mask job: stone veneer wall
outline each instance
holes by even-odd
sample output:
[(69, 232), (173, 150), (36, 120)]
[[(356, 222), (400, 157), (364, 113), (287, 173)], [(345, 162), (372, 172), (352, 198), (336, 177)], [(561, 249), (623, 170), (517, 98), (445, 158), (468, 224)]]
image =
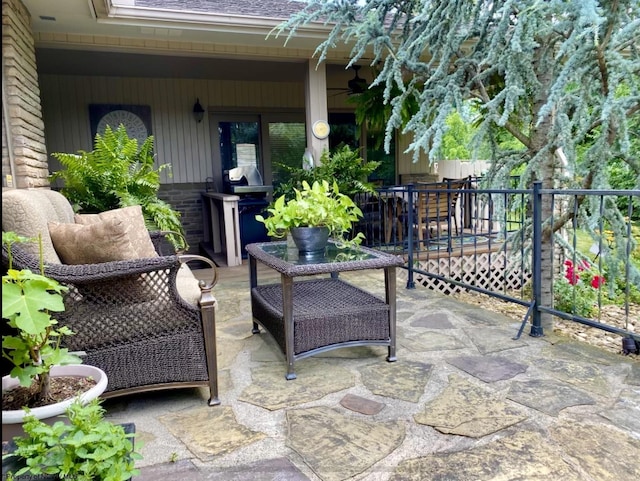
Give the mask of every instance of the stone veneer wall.
[(29, 13), (20, 0), (2, 0), (2, 43), (3, 93), (2, 104), (3, 110), (2, 139), (3, 143), (2, 156), (3, 187), (6, 187), (6, 175), (13, 174), (13, 187), (21, 188), (34, 187), (49, 187), (49, 174), (38, 80), (34, 41), (30, 24), (31, 20)]
[(181, 213), (181, 219), (189, 247), (188, 252), (192, 254), (199, 254), (199, 245), (204, 238), (202, 212), (203, 206), (201, 194), (205, 189), (205, 183), (190, 183), (188, 184), (166, 184), (161, 186), (158, 197), (167, 202), (176, 210)]

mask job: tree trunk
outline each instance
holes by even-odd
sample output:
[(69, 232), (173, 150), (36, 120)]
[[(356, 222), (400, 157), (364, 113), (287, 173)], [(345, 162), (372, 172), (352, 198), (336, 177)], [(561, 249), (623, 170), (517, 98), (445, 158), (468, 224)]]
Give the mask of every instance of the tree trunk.
[[(543, 195), (541, 201), (541, 216), (542, 220), (541, 241), (541, 295), (540, 304), (546, 306), (553, 306), (553, 292), (552, 287), (553, 275), (553, 232), (550, 223), (553, 211), (552, 198), (548, 195)], [(532, 128), (530, 151), (532, 157), (541, 152), (545, 152), (540, 159), (539, 176), (543, 189), (551, 189), (555, 187), (555, 179), (559, 160), (553, 151), (543, 150), (549, 143), (549, 137), (553, 122), (553, 114), (544, 117), (537, 126)], [(547, 101), (554, 73), (547, 66), (553, 65), (553, 47), (543, 45), (536, 52), (535, 60), (540, 86), (533, 105), (533, 123), (537, 122), (539, 113)], [(546, 313), (541, 313), (541, 321), (543, 333), (550, 334), (553, 329), (553, 315)]]

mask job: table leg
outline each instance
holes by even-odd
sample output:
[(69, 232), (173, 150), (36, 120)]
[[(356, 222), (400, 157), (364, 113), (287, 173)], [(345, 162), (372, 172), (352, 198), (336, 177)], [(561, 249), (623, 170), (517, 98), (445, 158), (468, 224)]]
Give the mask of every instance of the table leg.
[[(249, 263), (250, 277), (250, 290), (257, 286), (257, 268), (256, 261), (254, 257), (248, 254)], [(258, 323), (257, 325), (254, 319), (253, 324), (252, 333), (257, 334), (260, 332)]]
[(297, 378), (294, 369), (294, 333), (293, 310), (293, 278), (281, 274), (281, 279), (283, 302), (283, 317), (285, 336), (285, 352), (287, 364), (287, 369), (286, 380), (292, 380)]
[(393, 362), (397, 360), (396, 353), (396, 267), (386, 267), (384, 271), (385, 273), (385, 292), (386, 302), (389, 306), (389, 322), (390, 344), (388, 350), (387, 362)]

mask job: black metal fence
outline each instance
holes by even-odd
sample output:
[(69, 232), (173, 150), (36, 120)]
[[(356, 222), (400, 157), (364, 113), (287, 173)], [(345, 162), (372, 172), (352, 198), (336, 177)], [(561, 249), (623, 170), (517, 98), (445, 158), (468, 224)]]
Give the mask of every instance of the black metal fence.
[[(640, 191), (602, 190), (543, 190), (538, 182), (530, 189), (490, 189), (481, 187), (481, 179), (469, 177), (461, 180), (449, 179), (436, 183), (421, 183), (377, 189), (377, 195), (360, 195), (356, 199), (365, 216), (355, 229), (365, 234), (367, 246), (404, 256), (408, 289), (420, 285), (446, 293), (462, 290), (478, 292), (527, 307), (527, 312), (518, 336), (522, 333), (527, 321), (531, 322), (531, 335), (542, 336), (541, 315), (545, 313), (607, 331), (623, 337), (623, 348), (630, 352), (640, 352), (640, 332), (635, 331), (640, 304)], [(551, 275), (543, 276), (541, 258), (544, 204), (551, 213), (551, 222), (567, 218), (563, 228), (556, 231), (552, 245)], [(614, 202), (623, 214), (619, 221), (624, 228), (614, 233), (607, 217)], [(615, 305), (621, 319), (617, 326), (602, 321), (603, 308)], [(553, 303), (542, 303), (544, 287), (553, 292)]]

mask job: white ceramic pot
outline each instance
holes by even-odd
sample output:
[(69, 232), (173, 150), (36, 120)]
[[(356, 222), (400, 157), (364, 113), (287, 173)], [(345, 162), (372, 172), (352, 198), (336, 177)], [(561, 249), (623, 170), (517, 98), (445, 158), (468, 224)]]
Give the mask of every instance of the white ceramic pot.
[[(54, 366), (51, 371), (51, 377), (63, 376), (92, 377), (97, 383), (89, 390), (79, 395), (82, 402), (86, 403), (98, 397), (106, 390), (108, 381), (106, 373), (102, 370), (94, 366), (81, 364), (73, 364), (75, 365)], [(23, 409), (7, 411), (2, 409), (2, 422), (3, 426), (2, 439), (3, 441), (11, 439), (15, 436), (22, 434), (22, 424), (26, 413)], [(33, 408), (29, 411), (37, 418), (46, 422), (55, 421), (57, 417), (65, 413), (67, 407), (73, 403), (76, 398), (70, 398), (70, 399), (57, 403), (45, 406)], [(2, 390), (11, 389), (19, 385), (18, 379), (5, 375), (2, 379)]]

